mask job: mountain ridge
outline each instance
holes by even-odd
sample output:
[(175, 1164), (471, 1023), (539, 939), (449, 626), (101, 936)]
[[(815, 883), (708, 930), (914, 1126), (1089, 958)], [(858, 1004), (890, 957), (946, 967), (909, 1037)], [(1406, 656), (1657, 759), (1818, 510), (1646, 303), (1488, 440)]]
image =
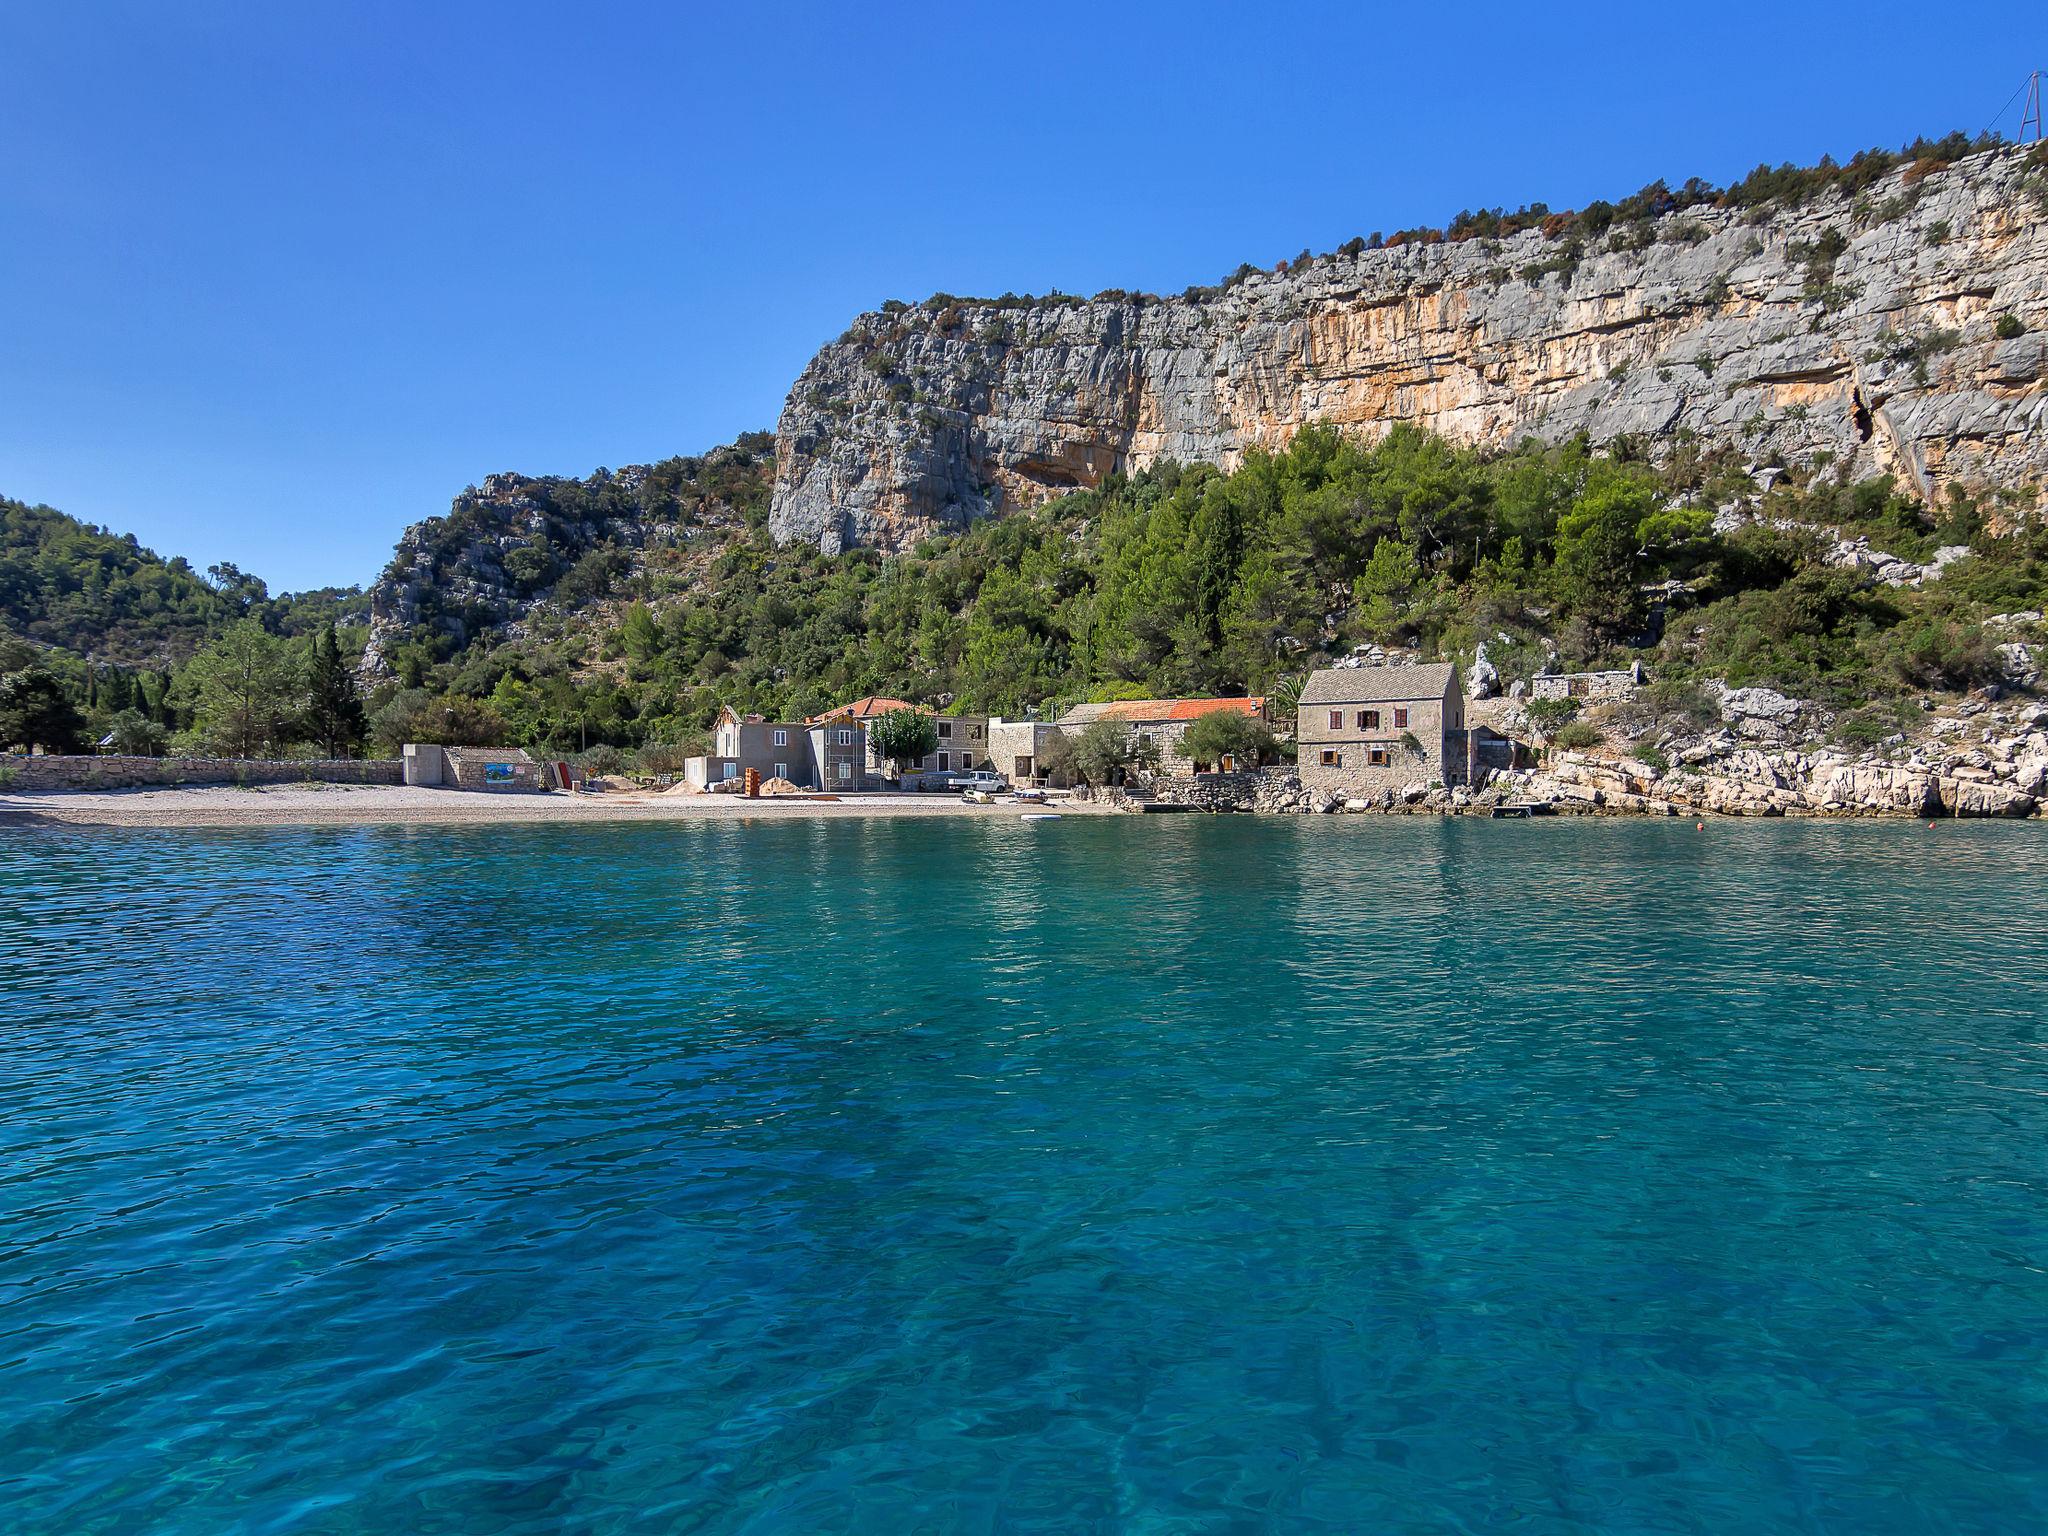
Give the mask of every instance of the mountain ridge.
[(1950, 487), (2013, 492), (2048, 476), (2048, 437), (2040, 432), (2044, 341), (2028, 331), (2048, 293), (2048, 168), (2038, 150), (1969, 148), (1954, 138), (1867, 175), (1771, 172), (1756, 203), (1685, 201), (1588, 226), (1586, 215), (1466, 216), (1463, 239), (1429, 229), (1290, 262), (1175, 298), (1121, 294), (1033, 301), (934, 299), (865, 314), (811, 360), (791, 390), (777, 427), (777, 478), (768, 523), (778, 541), (890, 550), (1169, 459), (1234, 468), (1249, 450), (1279, 448), (1311, 421), (1376, 435), (1405, 421), (1470, 446), (1505, 448), (1518, 438), (1694, 437), (1736, 445), (1761, 465), (1837, 465), (1854, 479), (1887, 472), (1930, 501)]

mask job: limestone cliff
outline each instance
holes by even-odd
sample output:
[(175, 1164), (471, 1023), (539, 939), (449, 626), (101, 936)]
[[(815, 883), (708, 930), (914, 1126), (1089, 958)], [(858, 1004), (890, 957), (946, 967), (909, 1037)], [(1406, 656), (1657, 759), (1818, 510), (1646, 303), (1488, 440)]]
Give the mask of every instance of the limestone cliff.
[(1908, 166), (1855, 198), (1835, 192), (1794, 207), (1693, 207), (1580, 246), (1533, 229), (1509, 238), (1408, 243), (1316, 258), (1177, 299), (1125, 296), (1016, 305), (960, 300), (864, 316), (804, 369), (780, 416), (770, 528), (779, 540), (891, 548), (1168, 458), (1234, 466), (1249, 448), (1282, 446), (1304, 423), (1324, 421), (1376, 434), (1404, 420), (1473, 444), (1636, 433), (1667, 444), (1682, 432), (1736, 445), (1759, 465), (1832, 462), (1857, 477), (1886, 471), (1930, 497), (1952, 484), (2034, 492), (2048, 472), (2048, 436), (2042, 430), (2048, 279), (2043, 170), (2021, 150), (2001, 148), (1944, 167)]

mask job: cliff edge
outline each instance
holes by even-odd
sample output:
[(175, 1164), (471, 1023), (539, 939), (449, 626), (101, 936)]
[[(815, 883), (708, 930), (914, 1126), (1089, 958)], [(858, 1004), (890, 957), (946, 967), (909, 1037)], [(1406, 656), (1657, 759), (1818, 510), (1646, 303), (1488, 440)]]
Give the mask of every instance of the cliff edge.
[(865, 315), (805, 367), (780, 415), (769, 527), (779, 541), (891, 549), (1169, 458), (1235, 467), (1248, 449), (1282, 447), (1305, 422), (1332, 422), (1376, 435), (1401, 421), (1484, 447), (1579, 435), (1734, 443), (1757, 465), (1835, 463), (1854, 478), (1883, 472), (1932, 499), (1951, 483), (2033, 497), (2048, 472), (2042, 381), (2048, 343), (2048, 170), (2037, 155), (2009, 146), (1940, 164), (1916, 160), (1855, 191), (1832, 188), (1795, 205), (1687, 206), (1586, 237), (1583, 218), (1498, 238), (1420, 238), (1304, 259), (1175, 298), (1115, 294), (1033, 301), (936, 300)]

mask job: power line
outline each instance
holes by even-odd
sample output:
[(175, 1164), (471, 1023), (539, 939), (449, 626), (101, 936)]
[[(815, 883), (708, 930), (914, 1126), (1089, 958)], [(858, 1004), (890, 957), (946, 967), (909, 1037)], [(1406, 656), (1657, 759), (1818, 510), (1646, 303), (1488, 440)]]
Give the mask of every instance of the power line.
[(2043, 137), (2040, 96), (2041, 70), (2033, 71), (2024, 79), (1994, 116), (1984, 131), (1986, 135), (1992, 134), (2016, 101), (2025, 93), (2027, 97), (2027, 108), (2022, 118), (2019, 141), (2025, 143), (2030, 126), (2037, 141)]

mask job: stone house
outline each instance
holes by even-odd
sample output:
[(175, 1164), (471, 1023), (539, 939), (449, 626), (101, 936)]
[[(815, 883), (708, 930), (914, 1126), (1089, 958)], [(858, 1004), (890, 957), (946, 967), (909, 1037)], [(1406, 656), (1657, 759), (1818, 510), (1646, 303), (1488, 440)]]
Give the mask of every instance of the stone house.
[(1369, 798), (1390, 790), (1397, 793), (1414, 784), (1460, 784), (1468, 781), (1471, 743), (1457, 668), (1452, 662), (1421, 665), (1318, 669), (1302, 687), (1297, 720), (1298, 776), (1306, 789), (1351, 798)]
[(1645, 673), (1640, 661), (1625, 669), (1536, 676), (1529, 683), (1530, 698), (1541, 700), (1577, 699), (1584, 703), (1630, 697), (1645, 682)]
[(1008, 720), (996, 717), (987, 724), (988, 755), (992, 769), (1014, 786), (1034, 785), (1069, 788), (1065, 775), (1050, 774), (1043, 766), (1046, 742), (1063, 733), (1057, 724), (1034, 719)]
[(1193, 723), (1209, 714), (1232, 711), (1262, 722), (1268, 721), (1264, 698), (1203, 698), (1123, 701), (1077, 705), (1060, 718), (1058, 728), (1074, 736), (1098, 720), (1109, 719), (1124, 724), (1129, 735), (1158, 749), (1158, 773), (1183, 776), (1212, 770), (1222, 765), (1200, 763), (1180, 755), (1177, 749)]
[(829, 721), (771, 721), (757, 714), (742, 715), (727, 705), (714, 722), (712, 753), (685, 761), (684, 781), (701, 790), (718, 781), (743, 779), (751, 769), (763, 780), (780, 777), (802, 788), (852, 790), (876, 787), (866, 768), (868, 751), (866, 723), (852, 718)]
[[(902, 766), (904, 776), (924, 772), (970, 771), (989, 766), (988, 717), (976, 715), (935, 714), (930, 708), (893, 698), (868, 696), (815, 717), (814, 723), (866, 722), (905, 708), (932, 716), (937, 742), (934, 752)], [(870, 744), (865, 765), (866, 776), (877, 782), (897, 776), (897, 765), (885, 758)]]

